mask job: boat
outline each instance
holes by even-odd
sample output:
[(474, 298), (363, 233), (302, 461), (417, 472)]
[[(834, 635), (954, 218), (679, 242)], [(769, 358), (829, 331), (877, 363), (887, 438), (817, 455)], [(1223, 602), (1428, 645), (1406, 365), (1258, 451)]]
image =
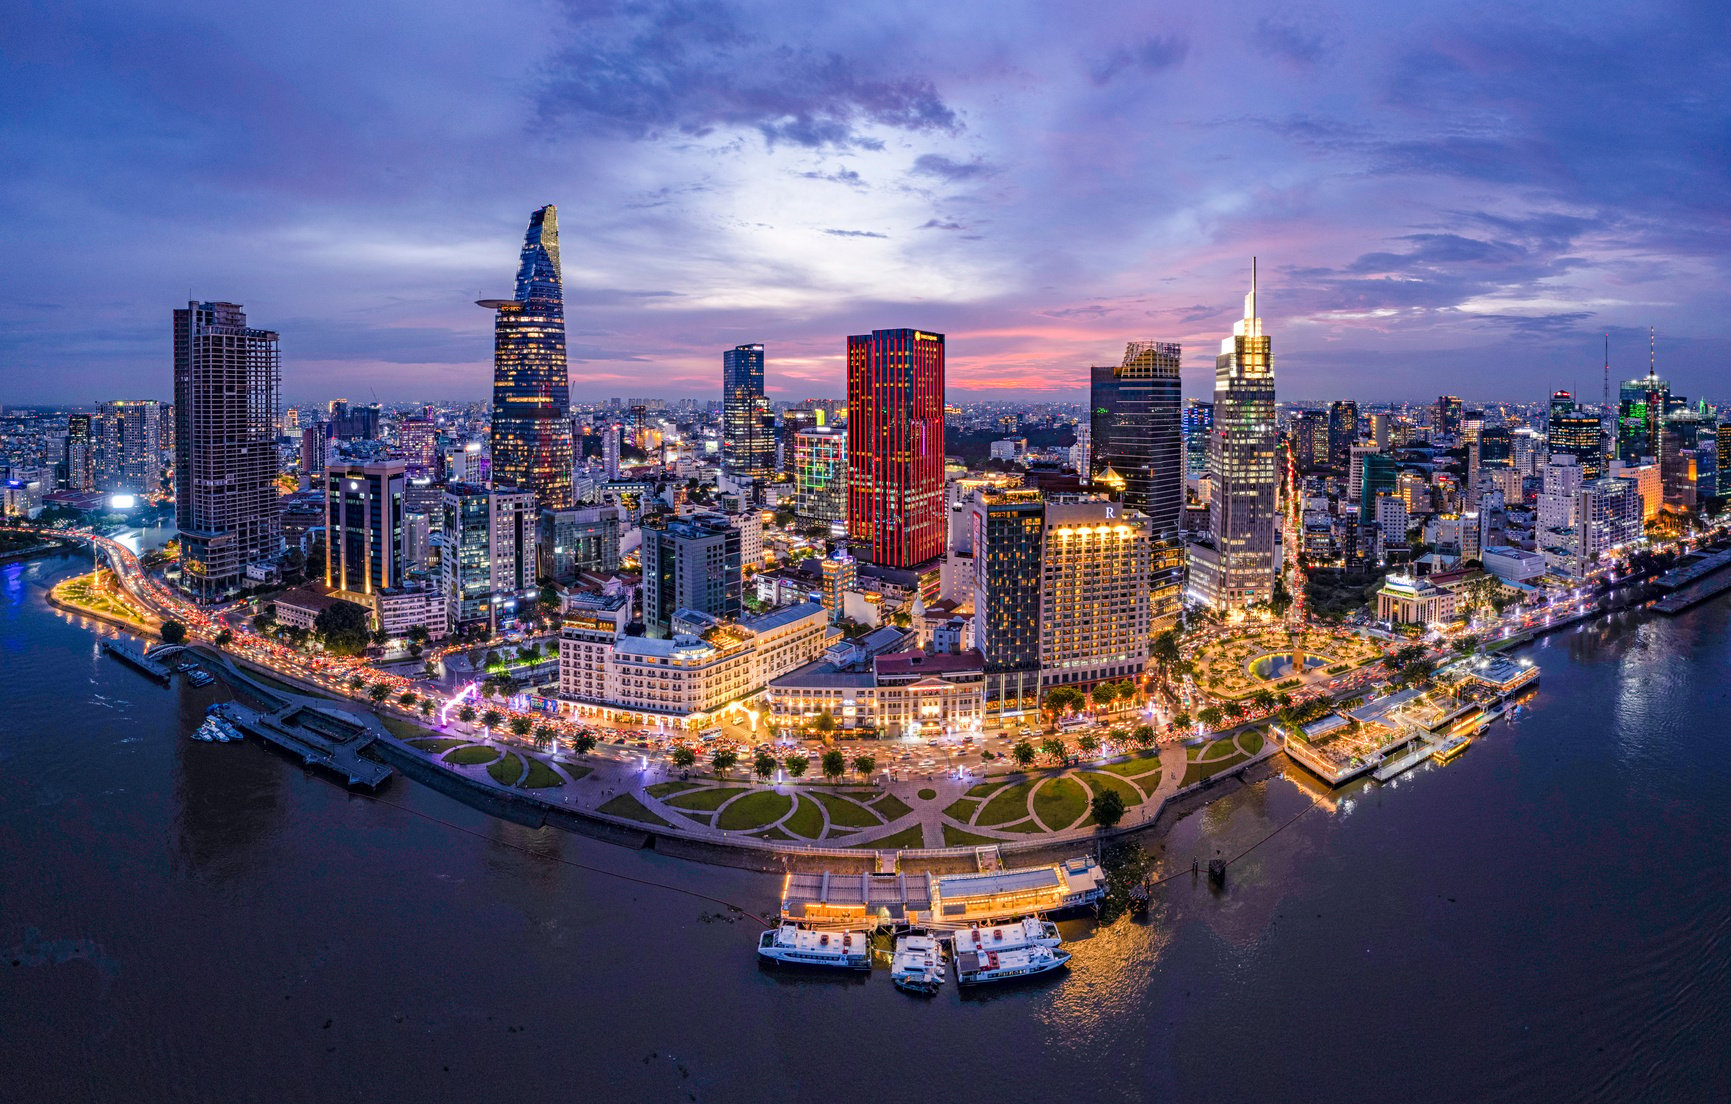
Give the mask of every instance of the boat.
[(777, 928), (764, 932), (759, 939), (758, 954), (763, 958), (786, 964), (869, 971), (871, 967), (870, 934), (865, 931), (816, 931), (785, 922)]
[(891, 971), (891, 980), (898, 989), (921, 995), (936, 995), (946, 977), (937, 939), (927, 934), (907, 934), (896, 939)]
[(1460, 755), (1470, 745), (1471, 737), (1456, 735), (1437, 747), (1432, 753), (1433, 760), (1438, 763), (1445, 763)]
[(194, 669), (189, 672), (186, 677), (188, 682), (195, 687), (203, 687), (209, 685), (215, 681), (213, 676), (206, 672), (201, 670)]
[(1061, 939), (1055, 924), (1037, 917), (1028, 917), (1012, 923), (958, 929), (953, 936), (956, 951), (1010, 950), (1033, 945), (1055, 948), (1060, 945)]
[(236, 726), (223, 717), (213, 715), (207, 719), (207, 723), (212, 724), (227, 740), (239, 742), (244, 740), (244, 733)]
[(203, 742), (212, 742), (215, 740), (214, 729), (209, 725), (207, 721), (191, 734), (192, 739)]
[(958, 985), (967, 986), (992, 983), (1043, 974), (1063, 967), (1071, 958), (1070, 952), (1040, 945), (1030, 945), (1015, 949), (1002, 951), (987, 950), (982, 952), (962, 951), (956, 954), (957, 977)]

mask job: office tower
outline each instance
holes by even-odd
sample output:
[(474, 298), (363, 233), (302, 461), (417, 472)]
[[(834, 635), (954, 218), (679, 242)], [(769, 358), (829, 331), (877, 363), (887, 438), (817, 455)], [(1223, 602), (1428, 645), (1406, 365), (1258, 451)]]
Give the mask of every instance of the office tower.
[(1731, 495), (1731, 420), (1721, 422), (1716, 431), (1716, 469), (1718, 474), (1715, 495)]
[(1385, 451), (1391, 448), (1393, 444), (1392, 426), (1393, 422), (1392, 416), (1386, 413), (1376, 413), (1369, 416), (1371, 444), (1379, 451)]
[(767, 479), (775, 473), (775, 445), (773, 419), (765, 393), (764, 374), (764, 345), (746, 344), (724, 351), (722, 385), (723, 411), (722, 466), (729, 474), (741, 479)]
[(1691, 510), (1718, 493), (1718, 422), (1713, 416), (1686, 409), (1667, 416), (1661, 430), (1660, 470), (1666, 504), (1684, 510)]
[(822, 603), (832, 623), (841, 620), (844, 615), (846, 594), (857, 586), (857, 563), (844, 547), (839, 547), (821, 562), (822, 592)]
[(1397, 484), (1397, 466), (1392, 457), (1370, 450), (1365, 450), (1359, 458), (1360, 476), (1358, 499), (1362, 509), (1367, 515), (1373, 512), (1379, 494), (1394, 494)]
[(1458, 396), (1446, 395), (1439, 397), (1433, 407), (1433, 425), (1438, 435), (1449, 437), (1457, 437), (1461, 434), (1464, 416), (1462, 400)]
[(1477, 432), (1476, 438), (1480, 446), (1480, 456), (1482, 464), (1491, 465), (1511, 464), (1513, 456), (1513, 434), (1506, 426), (1485, 426)]
[(1191, 546), (1191, 594), (1216, 610), (1234, 610), (1271, 599), (1278, 566), (1274, 551), (1277, 475), (1276, 461), (1275, 384), (1271, 360), (1271, 343), (1257, 314), (1256, 269), (1253, 261), (1251, 288), (1245, 299), (1245, 317), (1234, 325), (1234, 335), (1224, 340), (1217, 361), (1210, 471), (1216, 483), (1210, 518), (1210, 541)]
[(316, 476), (324, 470), (326, 464), (328, 451), (328, 423), (317, 423), (306, 426), (300, 433), (300, 463), (302, 474), (310, 477)]
[(1295, 462), (1301, 472), (1308, 472), (1328, 465), (1329, 427), (1329, 416), (1323, 411), (1301, 411), (1294, 415), (1289, 428)]
[(196, 301), (174, 312), (175, 482), (181, 588), (199, 601), (212, 601), (240, 587), (247, 564), (274, 560), (281, 551), (281, 503), (275, 480), (279, 470), (276, 436), (281, 378), (278, 334), (248, 327), (240, 304)]
[(561, 584), (573, 583), (580, 572), (617, 573), (620, 564), (621, 511), (615, 506), (593, 506), (556, 511), (544, 511), (540, 517), (539, 553), (542, 561), (541, 574)]
[(1352, 446), (1357, 442), (1359, 426), (1358, 406), (1355, 400), (1342, 400), (1331, 403), (1329, 411), (1328, 448), (1328, 461), (1330, 466), (1338, 470), (1345, 470), (1349, 465)]
[(1041, 494), (1033, 489), (980, 493), (969, 506), (974, 568), (974, 638), (985, 665), (985, 712), (990, 723), (1037, 715), (1040, 708), (1040, 623), (1045, 504)]
[(630, 439), (634, 447), (647, 452), (655, 445), (650, 438), (648, 406), (641, 403), (634, 403), (628, 409), (628, 422), (630, 429)]
[(741, 535), (722, 514), (702, 514), (680, 518), (647, 520), (643, 523), (641, 552), (643, 621), (651, 636), (668, 637), (676, 610), (688, 609), (722, 618), (738, 618), (741, 609), (743, 585)]
[[(1576, 456), (1582, 469), (1583, 480), (1596, 480), (1605, 474), (1602, 441), (1602, 426), (1599, 416), (1580, 409), (1567, 390), (1553, 393), (1550, 403), (1547, 431), (1547, 447), (1550, 454), (1567, 453)], [(1481, 435), (1481, 446), (1490, 431), (1486, 429)], [(1484, 455), (1481, 447), (1481, 460), (1492, 459)]]
[(851, 543), (879, 565), (903, 568), (924, 564), (943, 553), (944, 409), (944, 335), (912, 329), (886, 329), (847, 338), (848, 455), (848, 524)]
[(94, 425), (95, 439), (95, 485), (97, 490), (145, 495), (158, 490), (162, 473), (160, 429), (160, 404), (154, 400), (118, 400), (100, 403)]
[(1618, 433), (1617, 457), (1629, 464), (1639, 464), (1643, 458), (1657, 459), (1661, 453), (1663, 423), (1671, 402), (1669, 383), (1651, 370), (1646, 377), (1623, 381), (1619, 390)]
[(621, 427), (616, 423), (610, 423), (602, 428), (602, 450), (603, 470), (607, 479), (616, 480), (620, 478), (621, 436)]
[(340, 463), (330, 466), (324, 475), (326, 540), (325, 583), (333, 590), (368, 596), (403, 585), (405, 496), (407, 480), (407, 463), (399, 459), (358, 463)]
[(336, 439), (348, 441), (367, 441), (379, 439), (381, 423), (381, 410), (377, 404), (348, 407), (331, 419), (331, 433)]
[(492, 479), (493, 485), (528, 491), (542, 508), (563, 509), (573, 506), (573, 443), (570, 429), (568, 374), (556, 208), (551, 204), (533, 212), (523, 246), (514, 299), (478, 300), (478, 305), (495, 310), (495, 366), (492, 417)]
[(1396, 480), (1397, 493), (1401, 496), (1406, 505), (1409, 516), (1428, 513), (1431, 509), (1431, 488), (1426, 482), (1423, 475), (1415, 471), (1403, 471), (1398, 474)]
[(536, 505), (533, 495), (525, 491), (490, 488), (479, 484), (456, 482), (446, 484), (442, 501), (440, 564), (450, 627), (485, 623), (491, 632), (515, 620), (516, 600), (531, 590), (535, 580)]
[(814, 427), (797, 431), (794, 436), (795, 513), (806, 520), (827, 523), (845, 522), (847, 479), (847, 436), (844, 430), (833, 427)]
[(437, 427), (429, 418), (410, 417), (400, 420), (397, 427), (397, 439), (398, 447), (409, 467), (419, 472), (431, 472), (437, 463)]
[(1186, 400), (1183, 412), (1182, 423), (1186, 461), (1186, 475), (1190, 478), (1201, 477), (1207, 469), (1210, 433), (1213, 422), (1213, 408), (1211, 403), (1196, 399)]
[(93, 490), (95, 485), (95, 437), (92, 414), (76, 413), (69, 416), (64, 458), (66, 470), (66, 489), (77, 492), (87, 492)]
[(1150, 520), (1121, 505), (1107, 501), (1054, 501), (1044, 503), (1039, 618), (1041, 686), (1092, 685), (1097, 682), (1140, 677), (1147, 664), (1152, 612), (1150, 604), (1153, 531)]
[(1363, 476), (1363, 460), (1365, 456), (1375, 454), (1376, 450), (1371, 446), (1355, 445), (1350, 449), (1347, 466), (1346, 495), (1348, 502), (1361, 502), (1361, 487)]
[(1176, 617), (1182, 606), (1185, 554), (1181, 538), (1185, 493), (1186, 463), (1180, 377), (1181, 346), (1177, 343), (1140, 341), (1128, 343), (1120, 365), (1092, 368), (1090, 397), (1093, 479), (1118, 495), (1124, 506), (1148, 519), (1155, 548), (1151, 582), (1152, 619), (1161, 625)]

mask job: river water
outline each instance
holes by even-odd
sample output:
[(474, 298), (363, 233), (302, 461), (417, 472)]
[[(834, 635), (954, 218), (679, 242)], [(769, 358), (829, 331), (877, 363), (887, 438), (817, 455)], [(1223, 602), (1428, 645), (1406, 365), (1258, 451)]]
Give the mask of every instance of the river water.
[[(568, 1100), (599, 1101), (1658, 1101), (1731, 1100), (1731, 721), (1731, 603), (1721, 600), (1672, 620), (1633, 615), (1550, 638), (1531, 650), (1545, 676), (1524, 717), (1498, 725), (1456, 762), (1330, 796), (1234, 865), (1224, 893), (1183, 877), (1162, 887), (1149, 922), (1065, 923), (1075, 956), (1068, 974), (963, 1001), (952, 986), (928, 1002), (896, 993), (882, 970), (866, 981), (788, 975), (757, 967), (752, 923), (717, 920), (717, 905), (568, 865), (575, 862), (770, 911), (779, 881), (499, 822), (398, 777), (380, 802), (352, 795), (257, 745), (201, 745), (185, 738), (222, 687), (164, 689), (96, 651), (96, 633), (45, 606), (45, 587), (87, 561), (68, 555), (0, 567), (0, 645), (13, 695), (0, 719), (0, 1101)], [(1177, 823), (1163, 843), (1172, 860), (1238, 853), (1292, 819), (1322, 790), (1279, 776), (1246, 788)]]

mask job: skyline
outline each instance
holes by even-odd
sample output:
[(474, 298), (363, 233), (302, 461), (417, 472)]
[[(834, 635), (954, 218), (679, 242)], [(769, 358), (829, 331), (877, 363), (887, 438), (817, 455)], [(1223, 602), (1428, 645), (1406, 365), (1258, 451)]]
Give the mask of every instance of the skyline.
[[(985, 30), (972, 7), (838, 15), (767, 3), (690, 8), (667, 2), (617, 6), (519, 5), (518, 19), (454, 8), (402, 19), (278, 11), (231, 39), (184, 8), (141, 11), (126, 3), (40, 12), (5, 29), (3, 81), (16, 102), (0, 134), (14, 168), (0, 194), (11, 227), (1, 350), (14, 404), (167, 393), (162, 314), (189, 297), (235, 301), (282, 335), (287, 398), (486, 395), (491, 334), (470, 303), (491, 292), (527, 209), (563, 207), (573, 395), (579, 402), (621, 393), (719, 395), (719, 351), (763, 341), (772, 401), (842, 393), (846, 334), (909, 324), (948, 334), (954, 396), (1081, 402), (1091, 364), (1111, 364), (1130, 339), (1182, 342), (1186, 396), (1206, 394), (1208, 347), (1228, 332), (1250, 255), (1262, 256), (1267, 324), (1285, 335), (1279, 371), (1289, 398), (1423, 399), (1440, 391), (1537, 399), (1557, 388), (1596, 395), (1605, 332), (1618, 379), (1645, 373), (1647, 325), (1659, 328), (1659, 370), (1685, 395), (1710, 394), (1731, 341), (1711, 328), (1725, 290), (1727, 219), (1723, 200), (1726, 61), (1713, 52), (1724, 17), (1706, 4), (1607, 5), (1589, 30), (1561, 26), (1561, 5), (1516, 17), (1429, 5), (1395, 15), (1358, 3), (1302, 10), (1268, 6), (1168, 15), (1115, 6), (1078, 29), (1031, 7), (1005, 9)], [(100, 266), (67, 242), (102, 241)], [(353, 32), (347, 46), (325, 41), (331, 25)], [(546, 29), (525, 48), (524, 21)]]

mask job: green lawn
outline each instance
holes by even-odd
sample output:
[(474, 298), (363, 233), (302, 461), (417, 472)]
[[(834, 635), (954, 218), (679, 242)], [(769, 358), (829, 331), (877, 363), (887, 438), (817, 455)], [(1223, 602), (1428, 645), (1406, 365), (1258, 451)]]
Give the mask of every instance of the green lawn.
[(982, 803), (978, 800), (970, 797), (963, 797), (954, 802), (944, 810), (944, 814), (955, 820), (963, 822), (970, 822), (974, 813)]
[(416, 749), (431, 753), (443, 752), (455, 747), (466, 746), (472, 742), (462, 739), (430, 738), (409, 739), (408, 744)]
[(521, 783), (522, 788), (547, 788), (565, 785), (565, 779), (542, 760), (534, 757), (525, 757), (528, 765), (527, 774)]
[(1062, 776), (1048, 781), (1033, 793), (1033, 809), (1038, 819), (1055, 831), (1070, 827), (1087, 812), (1087, 795), (1082, 785), (1070, 777)]
[(685, 781), (674, 781), (650, 785), (644, 789), (647, 794), (658, 799), (666, 799), (670, 794), (678, 793), (693, 787), (693, 783)]
[(886, 822), (892, 822), (908, 814), (911, 810), (908, 805), (892, 794), (885, 794), (869, 805), (882, 815)]
[(1235, 740), (1229, 737), (1212, 740), (1207, 743), (1187, 748), (1187, 757), (1190, 763), (1203, 762), (1216, 757), (1231, 757), (1239, 754)]
[(566, 772), (569, 778), (573, 781), (580, 780), (593, 772), (594, 768), (588, 765), (571, 763), (565, 760), (557, 760)]
[(666, 804), (676, 808), (703, 811), (713, 811), (733, 797), (750, 792), (745, 788), (730, 787), (697, 790), (674, 798), (667, 799)]
[(760, 838), (776, 841), (792, 841), (796, 838), (783, 831), (779, 826), (760, 833), (754, 833)]
[(1047, 830), (1031, 818), (1026, 818), (1021, 821), (1010, 824), (999, 825), (995, 826), (1000, 830), (1021, 834), (1044, 834)]
[(788, 812), (792, 805), (792, 799), (787, 795), (771, 790), (761, 790), (747, 793), (730, 804), (722, 810), (717, 822), (717, 827), (723, 830), (739, 830), (765, 827), (775, 822)]
[(444, 761), (453, 765), (477, 765), (491, 762), (501, 754), (498, 749), (483, 745), (467, 745), (444, 755)]
[(630, 794), (619, 794), (598, 808), (599, 812), (661, 827), (671, 827), (668, 823), (645, 807), (637, 798)]
[(1182, 786), (1190, 786), (1223, 771), (1228, 770), (1244, 762), (1248, 757), (1241, 754), (1236, 754), (1230, 757), (1203, 762), (1191, 762), (1182, 781)]
[(1265, 743), (1265, 734), (1260, 730), (1254, 730), (1241, 736), (1239, 740), (1240, 745), (1248, 755), (1253, 756), (1257, 754), (1262, 750)]
[(975, 823), (981, 826), (991, 826), (1017, 820), (1027, 815), (1027, 797), (1042, 780), (1037, 778), (1017, 783), (1003, 788), (986, 804)]
[(808, 794), (797, 798), (794, 813), (781, 825), (788, 831), (802, 838), (814, 840), (822, 836), (824, 829), (823, 813)]
[(522, 777), (524, 768), (523, 760), (516, 752), (506, 752), (500, 759), (488, 766), (488, 773), (495, 781), (508, 786), (515, 786)]
[(965, 797), (972, 799), (982, 799), (988, 797), (997, 790), (1002, 783), (1001, 781), (990, 781), (977, 784), (968, 790)]
[(977, 846), (997, 842), (992, 838), (969, 832), (946, 823), (943, 827), (944, 841), (945, 845), (954, 847), (965, 846)]
[(848, 845), (854, 847), (869, 849), (907, 849), (923, 847), (923, 826), (915, 825), (880, 839)]
[(882, 822), (871, 811), (855, 801), (820, 791), (815, 791), (810, 794), (827, 810), (831, 827), (871, 827)]
[(1138, 778), (1145, 774), (1155, 773), (1160, 770), (1160, 758), (1157, 754), (1144, 755), (1120, 762), (1101, 765), (1096, 769), (1127, 778)]
[(1130, 783), (1114, 775), (1089, 772), (1079, 776), (1095, 794), (1107, 791), (1116, 791), (1122, 800), (1127, 811), (1134, 808), (1144, 800), (1143, 795)]

